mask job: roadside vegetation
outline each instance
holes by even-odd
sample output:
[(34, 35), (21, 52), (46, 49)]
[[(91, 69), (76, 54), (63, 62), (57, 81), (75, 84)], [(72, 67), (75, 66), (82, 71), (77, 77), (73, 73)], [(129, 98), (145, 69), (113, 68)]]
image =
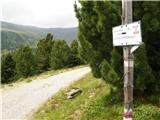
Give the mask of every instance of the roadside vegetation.
[(33, 81), (34, 80), (44, 79), (51, 76), (56, 75), (60, 73), (66, 72), (80, 68), (86, 67), (89, 65), (81, 65), (77, 66), (68, 68), (64, 68), (56, 70), (49, 70), (42, 73), (27, 77), (27, 78), (22, 77), (18, 79), (15, 81), (11, 82), (8, 84), (2, 84), (1, 87), (12, 86), (14, 86), (18, 83), (24, 83), (24, 82), (28, 83)]
[[(123, 87), (124, 85), (123, 80), (125, 73), (123, 73), (123, 49), (119, 47), (113, 47), (112, 42), (112, 27), (119, 25), (121, 25), (121, 1), (79, 1), (82, 7), (78, 7), (76, 3), (74, 5), (76, 16), (79, 22), (78, 31), (78, 40), (73, 41), (70, 46), (63, 40), (56, 40), (52, 34), (47, 34), (47, 36), (39, 41), (37, 48), (33, 50), (28, 46), (23, 46), (19, 48), (14, 52), (7, 53), (2, 56), (2, 65), (1, 69), (2, 75), (2, 83), (9, 83), (17, 80), (20, 78), (27, 78), (27, 77), (40, 74), (49, 70), (54, 70), (71, 67), (83, 64), (87, 64), (91, 67), (92, 75), (90, 73), (85, 77), (74, 84), (69, 88), (61, 91), (56, 96), (52, 98), (34, 115), (34, 119), (39, 120), (67, 120), (71, 119), (73, 120), (77, 119), (84, 120), (118, 120), (122, 119), (123, 107)], [(160, 11), (160, 1), (155, 2), (143, 1), (139, 2), (135, 1), (133, 3), (133, 21), (141, 20), (143, 44), (134, 53), (134, 120), (160, 120), (160, 94), (160, 46), (160, 19), (159, 15)], [(71, 100), (67, 99), (65, 94), (69, 89), (76, 87), (83, 89), (83, 93)]]
[(1, 66), (2, 75), (1, 80), (2, 84), (14, 82), (20, 79), (22, 80), (31, 76), (39, 75), (40, 74), (47, 71), (57, 70), (60, 69), (69, 68), (80, 65), (83, 63), (79, 55), (78, 48), (78, 43), (75, 39), (70, 46), (63, 40), (58, 40), (54, 39), (52, 34), (49, 33), (45, 38), (41, 39), (37, 45), (37, 48), (33, 50), (28, 46), (23, 46), (19, 47), (16, 51), (12, 52), (5, 52), (7, 53), (2, 55), (2, 68)]
[[(80, 53), (84, 61), (85, 61), (91, 66), (93, 76), (97, 78), (102, 78), (107, 84), (111, 84), (118, 89), (123, 88), (123, 80), (124, 76), (123, 69), (123, 51), (122, 47), (113, 47), (112, 40), (112, 28), (115, 26), (121, 25), (121, 20), (122, 8), (121, 1), (80, 1), (81, 7), (77, 7), (77, 5), (75, 2), (75, 12), (78, 19), (79, 23), (78, 39), (80, 43)], [(134, 94), (136, 98), (141, 96), (145, 98), (151, 95), (156, 95), (160, 93), (160, 46), (160, 35), (158, 35), (160, 32), (160, 17), (158, 17), (160, 12), (160, 1), (154, 2), (143, 1), (139, 2), (135, 1), (133, 3), (133, 22), (141, 20), (143, 45), (140, 46), (134, 53)]]
[[(98, 79), (94, 77), (93, 77), (91, 73), (89, 73), (83, 78), (73, 84), (69, 87), (60, 91), (56, 95), (51, 98), (43, 105), (40, 108), (37, 112), (35, 112), (31, 119), (34, 120), (121, 120), (123, 116), (123, 92), (120, 97), (116, 95), (120, 93), (113, 87), (114, 86), (105, 83), (102, 79)], [(134, 120), (159, 120), (160, 116), (160, 102), (159, 104), (157, 100), (158, 98), (158, 95), (156, 99), (156, 97), (152, 98), (152, 102), (155, 104), (150, 104), (151, 97), (147, 99), (143, 99), (139, 98), (134, 101)], [(66, 93), (72, 89), (73, 88), (78, 88), (82, 89), (82, 93), (74, 98), (72, 99), (67, 99), (67, 97)]]

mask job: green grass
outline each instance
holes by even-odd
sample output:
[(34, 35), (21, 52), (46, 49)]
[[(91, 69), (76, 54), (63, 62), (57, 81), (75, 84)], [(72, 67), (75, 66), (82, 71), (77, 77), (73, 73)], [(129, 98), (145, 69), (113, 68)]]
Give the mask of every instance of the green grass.
[[(40, 108), (37, 112), (35, 112), (31, 119), (34, 120), (122, 120), (123, 106), (123, 102), (122, 100), (118, 102), (117, 101), (113, 102), (112, 103), (111, 99), (114, 95), (113, 96), (114, 92), (111, 96), (110, 91), (110, 85), (106, 84), (103, 80), (94, 78), (91, 74), (92, 73), (89, 73), (83, 78), (73, 84), (68, 88), (64, 89), (59, 92), (53, 97), (51, 98), (43, 105)], [(134, 120), (160, 120), (160, 109), (158, 106), (147, 103), (143, 103), (139, 101), (135, 101), (134, 111)], [(67, 99), (66, 94), (71, 88), (80, 88), (82, 89), (82, 93), (73, 99)]]

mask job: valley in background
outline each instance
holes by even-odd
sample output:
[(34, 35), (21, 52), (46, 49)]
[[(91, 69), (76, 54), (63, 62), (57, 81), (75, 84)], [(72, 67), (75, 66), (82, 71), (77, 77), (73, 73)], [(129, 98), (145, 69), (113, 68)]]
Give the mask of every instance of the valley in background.
[(69, 44), (74, 40), (77, 38), (77, 27), (63, 28), (42, 28), (33, 26), (21, 25), (10, 23), (2, 21), (1, 22), (1, 49), (2, 51), (7, 50), (9, 50), (13, 51), (18, 47), (21, 45), (30, 45), (32, 47), (36, 47), (36, 45), (40, 39), (44, 38), (47, 34), (48, 33), (52, 33), (53, 35), (56, 39), (60, 39), (64, 40)]

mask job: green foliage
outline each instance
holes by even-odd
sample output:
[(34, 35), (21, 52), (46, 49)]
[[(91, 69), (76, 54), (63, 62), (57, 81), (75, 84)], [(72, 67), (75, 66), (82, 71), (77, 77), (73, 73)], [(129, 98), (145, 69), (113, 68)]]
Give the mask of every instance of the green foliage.
[[(51, 33), (48, 33), (46, 37), (40, 40), (38, 44), (37, 43), (37, 48), (32, 49), (28, 46), (22, 46), (17, 49), (14, 53), (12, 59), (12, 56), (8, 50), (3, 50), (2, 57), (2, 83), (6, 83), (18, 78), (22, 77), (26, 77), (42, 72), (49, 70), (50, 70), (52, 66), (52, 69), (56, 69), (68, 67), (71, 67), (82, 64), (82, 61), (79, 56), (79, 48), (78, 43), (75, 39), (72, 43), (70, 48), (64, 40), (57, 40), (56, 43)], [(14, 61), (15, 59), (15, 63)]]
[(35, 72), (35, 60), (34, 56), (32, 52), (32, 49), (28, 46), (21, 46), (16, 52), (14, 58), (15, 56), (16, 65), (16, 69), (17, 77), (27, 77), (33, 75)]
[(118, 22), (120, 22), (120, 12), (118, 8), (120, 7), (120, 6), (119, 2), (110, 2), (100, 1), (102, 2), (96, 1), (91, 1), (93, 2), (87, 1), (82, 1), (80, 2), (82, 6), (81, 8), (77, 8), (76, 4), (75, 6), (75, 10), (77, 17), (79, 20), (79, 36), (78, 36), (81, 46), (81, 53), (85, 53), (80, 55), (84, 56), (84, 58), (90, 65), (92, 69), (92, 72), (95, 77), (101, 77), (99, 66), (103, 59), (108, 59), (106, 60), (110, 61), (112, 46), (112, 27), (116, 25), (117, 25)]
[(135, 74), (134, 79), (135, 81), (134, 82), (135, 90), (139, 92), (135, 92), (135, 94), (140, 94), (145, 93), (148, 94), (146, 93), (151, 93), (156, 89), (152, 89), (155, 88), (157, 86), (156, 81), (153, 75), (152, 70), (149, 65), (148, 62), (148, 60), (146, 54), (145, 46), (143, 45), (136, 51), (135, 56), (135, 72), (134, 76)]
[(119, 76), (122, 76), (123, 72), (123, 60), (122, 55), (119, 54), (117, 49), (115, 48), (114, 47), (111, 53), (111, 65), (116, 72), (117, 74), (118, 72)]
[(134, 120), (159, 120), (160, 116), (160, 110), (156, 110), (159, 109), (155, 107), (150, 105), (142, 105), (140, 106), (135, 109)]
[(103, 60), (100, 66), (101, 70), (101, 74), (103, 79), (106, 81), (110, 81), (111, 82), (109, 78), (108, 79), (108, 74), (111, 68), (111, 66), (108, 62), (107, 60)]
[[(116, 26), (121, 24), (121, 2), (109, 1), (80, 1), (81, 7), (78, 9), (75, 3), (75, 9), (76, 15), (79, 21), (79, 27), (78, 38), (80, 42), (81, 46), (81, 55), (90, 65), (92, 69), (92, 72), (95, 77), (102, 77), (106, 79), (112, 76), (114, 80), (117, 76), (123, 78), (123, 66), (122, 53), (122, 49), (115, 50), (114, 48), (112, 51), (112, 27)], [(140, 2), (133, 2), (133, 21), (141, 20), (142, 26), (142, 35), (143, 41), (146, 47), (140, 52), (136, 50), (135, 54), (136, 53), (140, 55), (136, 55), (135, 66), (136, 64), (135, 73), (135, 80), (136, 90), (141, 91), (136, 93), (142, 94), (146, 93), (152, 93), (152, 91), (160, 91), (160, 78), (159, 80), (160, 74), (160, 35), (159, 37), (160, 31), (160, 16), (159, 18), (160, 10), (160, 1), (154, 2), (150, 2), (142, 1)], [(111, 70), (112, 72), (108, 71), (107, 75), (103, 74), (109, 69), (102, 66), (109, 66), (104, 62), (102, 62), (104, 59), (108, 61), (112, 69)], [(122, 84), (114, 83), (116, 87)], [(144, 58), (144, 64), (142, 62)]]
[(58, 69), (63, 68), (68, 66), (68, 63), (69, 57), (71, 54), (70, 48), (69, 47), (65, 41), (63, 40), (57, 40), (59, 41), (55, 41), (54, 46), (52, 48), (51, 55), (50, 64), (53, 70), (54, 69)]
[(70, 67), (77, 66), (75, 65), (79, 65), (83, 62), (82, 61), (79, 56), (78, 46), (79, 48), (78, 43), (78, 42), (79, 41), (75, 40), (73, 41), (72, 42), (70, 47), (71, 51), (71, 55), (69, 56), (68, 65)]
[(88, 41), (82, 40), (84, 42), (81, 42), (81, 45), (79, 49), (80, 58), (86, 63), (89, 63), (90, 62), (92, 57), (94, 53), (92, 46)]
[(119, 79), (118, 75), (112, 67), (107, 61), (108, 60), (103, 60), (101, 64), (100, 65), (102, 78), (107, 82), (115, 85)]
[(1, 67), (1, 81), (2, 83), (6, 83), (10, 82), (14, 80), (15, 72), (15, 62), (11, 53), (8, 53), (2, 56)]
[(37, 72), (42, 72), (48, 70), (50, 67), (49, 61), (50, 63), (51, 50), (54, 43), (53, 39), (53, 35), (49, 33), (44, 39), (40, 40), (38, 44), (37, 43), (36, 58), (36, 64)]
[[(160, 68), (160, 34), (160, 16), (159, 18), (160, 10), (160, 1), (153, 2), (149, 1), (150, 2), (143, 1), (139, 2), (133, 2), (133, 15), (134, 21), (137, 20), (141, 20), (142, 24), (142, 34), (143, 42), (145, 42), (145, 47), (147, 55), (147, 57), (149, 65), (153, 71), (155, 77), (157, 82), (154, 84), (158, 84), (156, 85), (159, 86), (160, 86)], [(160, 87), (159, 87), (159, 91), (160, 89)]]
[(92, 69), (92, 73), (94, 77), (99, 78), (101, 77), (100, 69), (100, 65), (102, 60), (102, 56), (100, 52), (95, 52), (94, 50), (94, 55), (89, 59), (91, 59), (90, 64), (90, 65)]

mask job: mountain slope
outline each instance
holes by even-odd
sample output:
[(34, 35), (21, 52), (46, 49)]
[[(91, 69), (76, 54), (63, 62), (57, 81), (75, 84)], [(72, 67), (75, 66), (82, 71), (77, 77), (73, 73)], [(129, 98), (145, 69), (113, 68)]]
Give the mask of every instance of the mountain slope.
[(71, 43), (72, 40), (76, 39), (77, 29), (76, 27), (66, 28), (42, 28), (31, 26), (19, 25), (11, 23), (5, 22), (2, 21), (1, 24), (1, 40), (2, 50), (6, 49), (10, 50), (14, 50), (17, 47), (22, 44), (29, 44), (33, 46), (35, 46), (38, 41), (39, 40), (44, 37), (45, 37), (47, 33), (52, 33), (56, 39), (62, 39), (66, 40), (67, 43)]

